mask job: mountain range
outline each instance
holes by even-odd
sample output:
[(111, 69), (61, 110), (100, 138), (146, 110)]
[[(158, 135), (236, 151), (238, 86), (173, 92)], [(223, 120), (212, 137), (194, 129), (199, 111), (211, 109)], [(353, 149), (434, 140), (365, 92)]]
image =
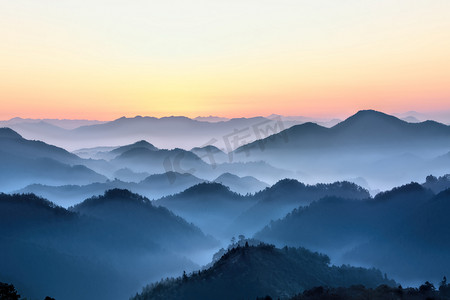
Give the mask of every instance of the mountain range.
[(262, 160), (276, 167), (296, 172), (296, 178), (306, 182), (324, 182), (340, 180), (347, 178), (362, 177), (374, 188), (385, 190), (412, 180), (417, 181), (430, 174), (443, 174), (447, 173), (445, 165), (434, 163), (436, 158), (449, 152), (450, 146), (450, 127), (446, 125), (432, 121), (427, 121), (419, 123), (409, 123), (392, 116), (372, 110), (360, 111), (359, 112), (340, 123), (330, 128), (326, 128), (313, 123), (307, 123), (294, 126), (281, 132), (260, 140), (245, 145), (235, 150), (233, 155), (237, 161)]

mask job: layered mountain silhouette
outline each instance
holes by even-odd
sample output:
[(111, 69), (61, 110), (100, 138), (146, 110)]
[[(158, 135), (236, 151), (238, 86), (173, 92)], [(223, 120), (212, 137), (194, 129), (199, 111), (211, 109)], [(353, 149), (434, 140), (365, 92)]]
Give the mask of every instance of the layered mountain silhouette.
[(139, 183), (125, 182), (119, 180), (109, 181), (102, 183), (94, 183), (86, 185), (74, 185), (52, 186), (37, 184), (30, 185), (15, 192), (18, 193), (33, 193), (57, 203), (62, 206), (67, 207), (77, 204), (90, 197), (101, 194), (108, 190), (118, 188), (131, 190), (152, 199), (157, 199), (166, 196), (181, 192), (190, 187), (205, 181), (189, 174), (181, 174), (172, 172), (161, 174), (155, 174), (147, 177)]
[(48, 201), (30, 194), (26, 195), (10, 195), (0, 194), (0, 240), (2, 252), (0, 256), (0, 281), (10, 280), (28, 294), (43, 298), (46, 293), (62, 299), (115, 299), (126, 298), (146, 282), (159, 278), (163, 273), (169, 275), (184, 269), (191, 269), (196, 265), (184, 257), (191, 251), (201, 251), (214, 246), (215, 240), (204, 235), (198, 228), (163, 208), (154, 207), (147, 199), (127, 191), (117, 189), (108, 191), (102, 196), (91, 198), (70, 210), (59, 207)]
[(450, 246), (444, 237), (448, 235), (448, 218), (444, 217), (448, 212), (449, 194), (448, 189), (435, 196), (431, 191), (416, 183), (412, 183), (364, 200), (354, 200), (338, 198), (325, 198), (306, 207), (297, 209), (282, 219), (274, 222), (255, 235), (256, 238), (282, 245), (302, 245), (308, 248), (323, 251), (328, 251), (333, 259), (345, 262), (369, 265), (381, 268), (393, 276), (410, 282), (419, 281), (425, 276), (433, 280), (438, 280), (447, 272)]
[(261, 297), (269, 296), (275, 299), (285, 299), (310, 288), (323, 285), (332, 287), (339, 286), (345, 287), (359, 284), (369, 287), (375, 287), (381, 284), (395, 286), (395, 281), (384, 278), (380, 271), (346, 266), (330, 266), (329, 258), (325, 255), (311, 252), (303, 248), (286, 248), (278, 249), (273, 246), (262, 244), (258, 246), (248, 246), (232, 248), (227, 252), (211, 267), (176, 279), (169, 279), (146, 287), (141, 294), (135, 296), (133, 300), (168, 299), (254, 299)]
[[(449, 220), (450, 184), (449, 171), (450, 127), (424, 118), (412, 113), (399, 118), (372, 110), (361, 111), (341, 122), (331, 121), (332, 127), (310, 122), (307, 118), (277, 116), (233, 119), (169, 117), (163, 118), (140, 117), (119, 119), (109, 122), (16, 119), (1, 123), (12, 128), (0, 128), (0, 191), (14, 194), (0, 194), (0, 282), (12, 283), (28, 298), (43, 299), (47, 294), (59, 299), (127, 299), (147, 284), (163, 278), (187, 273), (179, 279), (169, 279), (147, 287), (135, 299), (254, 299), (267, 296), (283, 299), (316, 295), (322, 286), (322, 295), (327, 292), (376, 294), (382, 287), (370, 290), (381, 284), (395, 285), (377, 270), (348, 267), (350, 265), (381, 269), (404, 285), (418, 285), (427, 280), (436, 283), (450, 270)], [(384, 286), (384, 294), (403, 289)], [(191, 272), (210, 260), (212, 255), (212, 262), (200, 271)], [(325, 256), (297, 246), (329, 254)], [(359, 289), (352, 284), (364, 284)]]
[(370, 197), (368, 191), (352, 183), (346, 182), (337, 182), (330, 184), (326, 184), (306, 185), (293, 179), (285, 179), (278, 182), (274, 185), (259, 192), (253, 196), (256, 202), (254, 205), (240, 215), (233, 223), (231, 227), (234, 232), (238, 232), (247, 235), (252, 235), (261, 229), (271, 221), (276, 220), (283, 217), (294, 209), (302, 206), (306, 206), (325, 197), (329, 197), (333, 196), (359, 200)]
[[(55, 203), (64, 207), (68, 207), (79, 203), (85, 199), (94, 195), (103, 194), (106, 190), (117, 188), (130, 190), (145, 196), (150, 199), (157, 199), (179, 193), (193, 186), (207, 181), (188, 173), (180, 173), (169, 171), (169, 172), (147, 176), (138, 182), (117, 180), (102, 182), (98, 182), (85, 185), (66, 185), (58, 186), (38, 184), (32, 184), (15, 191), (17, 193), (33, 193), (50, 200)], [(250, 176), (241, 177), (228, 173), (224, 173), (214, 181), (220, 183), (230, 188), (233, 191), (244, 195), (258, 191), (268, 186), (268, 185)], [(137, 173), (130, 174), (128, 172), (127, 176), (132, 176)], [(147, 173), (141, 173), (140, 176), (144, 176)]]
[(229, 162), (230, 158), (225, 152), (216, 147), (211, 145), (206, 145), (208, 146), (200, 147), (195, 147), (190, 150), (191, 152), (195, 154), (209, 164), (214, 165), (216, 164)]
[(240, 177), (236, 175), (229, 173), (224, 173), (215, 179), (214, 182), (220, 183), (229, 187), (233, 191), (242, 195), (250, 193), (254, 193), (262, 190), (269, 185), (251, 176)]
[(218, 237), (228, 237), (228, 233), (225, 232), (227, 226), (242, 212), (249, 208), (256, 201), (252, 198), (243, 196), (233, 192), (227, 187), (219, 183), (206, 182), (194, 186), (178, 194), (172, 196), (168, 196), (155, 201), (155, 205), (160, 205), (166, 207), (187, 220), (196, 224), (205, 232)]
[(242, 234), (250, 235), (261, 229), (271, 221), (284, 216), (293, 209), (310, 203), (327, 196), (347, 197), (353, 199), (363, 199), (370, 196), (366, 190), (354, 184), (346, 182), (339, 182), (331, 184), (320, 184), (312, 186), (308, 186), (295, 180), (286, 179), (257, 193), (249, 195), (243, 195), (232, 192), (228, 187), (218, 183), (202, 183), (192, 187), (178, 194), (157, 200), (154, 204), (165, 206), (186, 219), (195, 223), (204, 231), (220, 237)]
[[(224, 148), (228, 150), (229, 145), (226, 141), (234, 134), (234, 130), (245, 131), (250, 134), (247, 138), (248, 142), (256, 140), (258, 136), (254, 133), (253, 127), (270, 122), (277, 122), (265, 117), (245, 118), (239, 118), (215, 122), (210, 122), (206, 120), (198, 120), (175, 116), (159, 118), (137, 116), (133, 118), (123, 118), (108, 122), (95, 122), (83, 124), (76, 128), (72, 127), (67, 128), (56, 127), (61, 124), (52, 125), (46, 122), (39, 124), (27, 122), (4, 122), (1, 126), (7, 126), (16, 130), (26, 138), (40, 140), (72, 150), (102, 146), (121, 145), (130, 144), (138, 140), (146, 140), (151, 141), (159, 148), (166, 148), (170, 149), (180, 147), (187, 149), (213, 144), (219, 148)], [(292, 120), (284, 120), (283, 128), (302, 123), (302, 121)], [(232, 150), (239, 145), (231, 145)]]
[(123, 229), (126, 228), (131, 232), (139, 230), (138, 235), (139, 238), (147, 238), (149, 242), (156, 242), (164, 247), (176, 252), (181, 248), (186, 255), (186, 250), (211, 247), (215, 243), (213, 239), (208, 240), (198, 228), (188, 223), (181, 218), (176, 216), (168, 210), (162, 207), (155, 207), (148, 199), (124, 189), (113, 189), (105, 192), (103, 196), (98, 196), (90, 198), (81, 203), (74, 206), (70, 210), (118, 225)]
[(75, 155), (70, 153), (63, 149), (38, 141), (32, 141), (24, 139), (16, 132), (8, 128), (0, 128), (0, 163), (2, 167), (0, 170), (0, 184), (3, 188), (3, 191), (10, 191), (27, 185), (32, 183), (53, 184), (86, 184), (92, 182), (98, 182), (105, 181), (106, 177), (97, 173), (83, 165), (83, 161)]
[[(431, 173), (443, 173), (442, 168), (429, 161), (420, 165), (413, 157), (429, 159), (448, 152), (450, 145), (450, 127), (433, 121), (427, 121), (419, 123), (409, 123), (392, 116), (372, 110), (367, 110), (359, 112), (340, 123), (330, 128), (326, 128), (313, 123), (307, 123), (294, 126), (279, 133), (243, 146), (233, 152), (236, 158), (241, 161), (252, 160), (262, 160), (274, 166), (289, 170), (300, 171), (299, 178), (308, 182), (312, 181), (321, 182), (333, 180), (340, 178), (364, 177), (373, 187), (386, 189), (402, 184), (407, 180), (419, 180)], [(384, 168), (378, 167), (378, 161), (391, 158), (394, 163), (390, 164)], [(403, 171), (405, 167), (415, 166), (414, 172)], [(402, 157), (406, 154), (410, 157)], [(397, 157), (403, 159), (393, 159)]]

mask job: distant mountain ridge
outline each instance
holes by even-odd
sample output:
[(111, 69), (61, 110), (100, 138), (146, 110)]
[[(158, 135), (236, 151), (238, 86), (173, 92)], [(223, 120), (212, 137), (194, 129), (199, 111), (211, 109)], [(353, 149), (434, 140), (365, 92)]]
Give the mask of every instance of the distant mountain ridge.
[[(307, 182), (320, 182), (335, 181), (341, 178), (363, 177), (373, 187), (377, 189), (388, 189), (412, 180), (416, 181), (430, 174), (438, 174), (446, 171), (441, 165), (434, 163), (431, 159), (449, 151), (450, 147), (450, 126), (432, 121), (427, 121), (419, 123), (409, 123), (392, 116), (372, 110), (359, 111), (359, 112), (336, 125), (330, 128), (323, 127), (313, 123), (307, 123), (293, 126), (281, 132), (260, 140), (244, 145), (232, 152), (233, 157), (238, 161), (262, 160), (275, 167), (298, 172), (297, 179)], [(379, 161), (392, 159), (392, 162), (381, 167)], [(425, 158), (422, 164), (412, 157)]]
[(106, 177), (85, 166), (83, 160), (77, 156), (61, 148), (43, 143), (45, 142), (27, 140), (11, 129), (7, 128), (0, 128), (0, 164), (3, 166), (0, 169), (0, 184), (3, 192), (14, 190), (33, 183), (52, 184), (86, 184), (92, 182), (101, 182), (106, 180)]
[[(254, 131), (253, 126), (269, 123), (279, 122), (279, 120), (272, 120), (264, 117), (242, 118), (236, 118), (217, 122), (201, 121), (184, 117), (165, 117), (161, 118), (137, 116), (133, 118), (124, 117), (108, 122), (102, 122), (80, 126), (76, 128), (64, 129), (44, 122), (4, 123), (9, 127), (17, 131), (26, 138), (42, 140), (49, 143), (63, 147), (72, 151), (77, 149), (122, 144), (130, 144), (137, 140), (149, 140), (158, 148), (170, 148), (180, 147), (188, 149), (213, 143), (220, 148), (224, 148), (228, 151), (238, 147), (225, 141), (234, 134), (234, 130), (245, 131), (250, 134), (247, 138), (249, 142), (258, 138)], [(282, 122), (284, 129), (301, 122), (297, 121), (287, 120)]]

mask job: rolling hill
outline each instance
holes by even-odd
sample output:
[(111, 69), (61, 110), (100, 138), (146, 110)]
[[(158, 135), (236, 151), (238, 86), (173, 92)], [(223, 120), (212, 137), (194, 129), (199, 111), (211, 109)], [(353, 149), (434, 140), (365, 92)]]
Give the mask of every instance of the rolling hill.
[(394, 286), (396, 282), (383, 278), (381, 271), (346, 266), (338, 267), (329, 265), (329, 258), (325, 255), (311, 252), (303, 248), (286, 248), (278, 249), (273, 246), (262, 244), (258, 246), (248, 246), (232, 248), (227, 252), (210, 268), (174, 279), (169, 279), (146, 287), (141, 294), (135, 296), (133, 300), (180, 299), (255, 299), (259, 297), (271, 296), (275, 299), (286, 299), (309, 288), (322, 285), (334, 287), (339, 286), (343, 287), (360, 284), (370, 287), (375, 287), (381, 284)]

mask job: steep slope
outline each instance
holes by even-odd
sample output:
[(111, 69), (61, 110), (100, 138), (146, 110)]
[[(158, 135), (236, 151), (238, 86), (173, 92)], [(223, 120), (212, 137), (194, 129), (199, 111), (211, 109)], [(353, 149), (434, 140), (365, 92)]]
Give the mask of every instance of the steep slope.
[(321, 285), (330, 286), (347, 286), (361, 284), (370, 287), (386, 284), (393, 286), (395, 281), (384, 279), (380, 271), (344, 266), (340, 267), (330, 266), (328, 256), (311, 252), (303, 248), (288, 248), (278, 249), (272, 246), (263, 244), (259, 246), (248, 246), (233, 248), (223, 255), (221, 259), (208, 269), (193, 273), (192, 275), (161, 282), (145, 288), (141, 294), (135, 296), (133, 300), (170, 299), (253, 299), (257, 297), (270, 296), (276, 298), (286, 299), (306, 289)]

